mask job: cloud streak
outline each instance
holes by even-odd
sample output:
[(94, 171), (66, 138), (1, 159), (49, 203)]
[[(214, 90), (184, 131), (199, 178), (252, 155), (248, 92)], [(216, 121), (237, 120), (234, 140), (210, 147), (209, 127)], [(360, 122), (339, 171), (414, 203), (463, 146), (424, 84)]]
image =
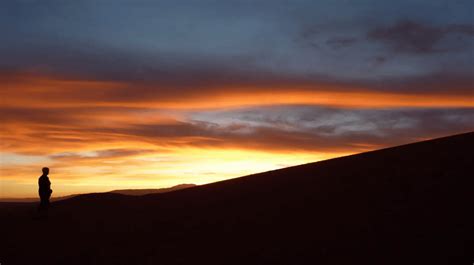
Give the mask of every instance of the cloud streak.
[(474, 24), (451, 24), (440, 26), (435, 26), (427, 25), (413, 21), (407, 20), (396, 22), (396, 24), (386, 27), (382, 27), (371, 30), (367, 35), (369, 39), (385, 42), (396, 52), (403, 52), (424, 54), (446, 52), (452, 50), (470, 49), (474, 35)]
[[(472, 89), (471, 85), (460, 80), (452, 82), (450, 93), (445, 92), (441, 89), (436, 90), (439, 85), (433, 84), (434, 88), (432, 92), (381, 91), (374, 88), (334, 83), (296, 83), (292, 85), (288, 83), (246, 84), (230, 84), (218, 86), (186, 88), (164, 86), (158, 82), (155, 84), (131, 83), (111, 81), (103, 81), (68, 79), (37, 76), (22, 78), (16, 77), (12, 80), (7, 80), (1, 95), (9, 100), (2, 104), (6, 107), (24, 106), (31, 108), (51, 107), (55, 108), (100, 106), (105, 107), (136, 107), (181, 109), (226, 108), (261, 105), (298, 104), (309, 104), (344, 107), (364, 108), (409, 107), (470, 107), (474, 106)], [(464, 91), (463, 95), (457, 94)], [(391, 85), (395, 86), (396, 82)]]

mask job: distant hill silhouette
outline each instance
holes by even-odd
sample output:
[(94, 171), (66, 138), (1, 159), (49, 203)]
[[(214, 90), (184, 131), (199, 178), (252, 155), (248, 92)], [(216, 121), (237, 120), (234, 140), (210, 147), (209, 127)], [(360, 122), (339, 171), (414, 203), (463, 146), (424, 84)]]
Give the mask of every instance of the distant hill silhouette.
[(167, 193), (137, 196), (109, 193), (83, 195), (52, 203), (48, 219), (38, 219), (31, 204), (4, 204), (0, 209), (0, 262), (6, 264), (266, 264), (473, 264), (474, 216), (473, 210), (474, 132), (459, 135), (287, 168)]
[[(197, 186), (194, 184), (180, 184), (168, 188), (152, 189), (133, 189), (113, 190), (108, 193), (114, 193), (128, 195), (132, 195), (137, 196), (158, 193), (162, 193), (174, 191), (187, 188), (193, 187)], [(40, 198), (0, 198), (0, 203), (5, 202), (37, 202)], [(68, 199), (82, 194), (73, 194), (71, 195), (56, 197), (52, 197), (50, 201), (58, 201)]]
[(137, 196), (150, 194), (163, 193), (174, 191), (187, 188), (195, 187), (197, 185), (193, 184), (181, 184), (169, 188), (153, 189), (130, 189), (114, 190), (109, 192), (112, 193), (116, 193), (126, 195), (130, 195)]

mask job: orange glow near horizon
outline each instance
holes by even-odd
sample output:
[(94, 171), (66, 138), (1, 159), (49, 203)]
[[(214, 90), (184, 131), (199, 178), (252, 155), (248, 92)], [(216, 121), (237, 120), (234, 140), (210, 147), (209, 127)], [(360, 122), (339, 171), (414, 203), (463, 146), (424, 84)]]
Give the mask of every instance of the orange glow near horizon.
[(134, 188), (160, 188), (186, 183), (203, 184), (270, 170), (381, 148), (398, 141), (380, 142), (376, 136), (373, 143), (357, 135), (359, 128), (354, 128), (356, 137), (350, 139), (336, 130), (327, 129), (328, 139), (341, 139), (339, 145), (331, 147), (326, 139), (313, 139), (311, 135), (298, 131), (283, 122), (270, 127), (267, 123), (256, 127), (237, 125), (234, 120), (223, 124), (211, 117), (204, 122), (194, 120), (192, 113), (208, 111), (237, 111), (242, 109), (281, 106), (311, 106), (358, 110), (415, 108), (413, 109), (474, 108), (474, 96), (469, 94), (379, 92), (359, 87), (344, 87), (332, 85), (319, 85), (281, 84), (249, 87), (232, 83), (227, 87), (197, 89), (185, 92), (158, 84), (135, 84), (124, 82), (71, 79), (48, 76), (14, 74), (10, 76), (0, 73), (1, 120), (2, 130), (0, 145), (0, 198), (37, 197), (37, 180), (44, 165), (51, 168), (53, 196)]
[[(116, 189), (160, 188), (173, 186), (178, 184), (189, 183), (200, 185), (261, 172), (322, 160), (344, 155), (346, 153), (327, 153), (323, 154), (307, 153), (295, 153), (291, 154), (279, 153), (269, 153), (245, 150), (207, 150), (192, 148), (184, 148), (168, 155), (150, 154), (114, 159), (99, 159), (81, 163), (73, 160), (56, 162), (52, 163), (50, 175), (55, 196), (92, 192), (104, 192)], [(9, 198), (36, 197), (37, 188), (36, 183), (37, 179), (41, 174), (41, 167), (52, 162), (45, 161), (22, 165), (22, 169), (18, 169), (20, 165), (16, 164), (2, 169), (2, 198)]]

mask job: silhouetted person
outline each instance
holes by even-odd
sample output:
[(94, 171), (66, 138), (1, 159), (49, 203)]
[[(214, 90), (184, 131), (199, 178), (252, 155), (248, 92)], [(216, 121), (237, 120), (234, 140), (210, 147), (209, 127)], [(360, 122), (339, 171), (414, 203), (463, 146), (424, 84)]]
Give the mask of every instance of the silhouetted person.
[(39, 210), (47, 210), (49, 206), (49, 200), (51, 196), (52, 191), (51, 188), (51, 183), (48, 177), (49, 172), (49, 168), (45, 167), (42, 169), (43, 175), (39, 177), (38, 181), (39, 189), (40, 203)]

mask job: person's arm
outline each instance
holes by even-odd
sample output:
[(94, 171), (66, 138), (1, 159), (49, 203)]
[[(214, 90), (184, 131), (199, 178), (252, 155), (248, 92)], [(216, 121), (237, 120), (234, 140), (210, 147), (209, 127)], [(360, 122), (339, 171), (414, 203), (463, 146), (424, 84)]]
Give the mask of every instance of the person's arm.
[(50, 180), (49, 179), (48, 177), (47, 181), (50, 195), (52, 193), (51, 184)]

